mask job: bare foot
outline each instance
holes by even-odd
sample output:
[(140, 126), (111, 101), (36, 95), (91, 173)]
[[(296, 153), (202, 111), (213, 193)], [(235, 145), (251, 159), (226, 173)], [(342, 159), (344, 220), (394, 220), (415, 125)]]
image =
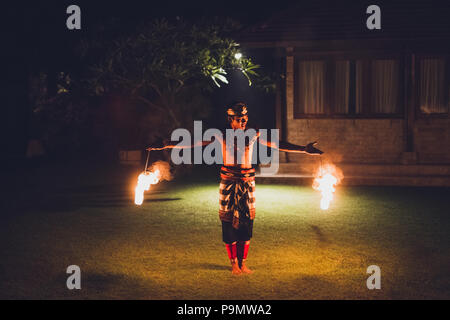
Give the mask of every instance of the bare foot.
[(242, 273), (251, 274), (253, 273), (253, 271), (247, 267), (245, 261), (242, 261), (241, 271)]
[(232, 267), (232, 274), (234, 275), (238, 275), (242, 274), (242, 272), (240, 268), (239, 267), (237, 259), (236, 261), (232, 261), (231, 263)]

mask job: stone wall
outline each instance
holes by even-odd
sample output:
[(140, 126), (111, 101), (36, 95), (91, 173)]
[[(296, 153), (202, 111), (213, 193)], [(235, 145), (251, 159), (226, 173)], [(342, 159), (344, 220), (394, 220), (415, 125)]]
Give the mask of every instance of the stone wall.
[[(309, 142), (318, 141), (317, 147), (327, 153), (327, 157), (331, 157), (334, 162), (363, 163), (399, 163), (403, 152), (403, 120), (399, 119), (292, 119), (287, 121), (287, 138), (289, 142), (304, 145)], [(304, 158), (304, 155), (293, 156), (289, 155), (291, 160)]]
[[(286, 58), (286, 129), (286, 135), (288, 142), (304, 145), (309, 142), (318, 141), (318, 148), (326, 152), (326, 157), (336, 163), (342, 162), (360, 164), (398, 164), (403, 162), (406, 154), (410, 162), (413, 157), (412, 163), (423, 164), (450, 164), (450, 118), (439, 118), (417, 119), (414, 123), (414, 152), (411, 158), (411, 153), (405, 154), (406, 148), (404, 124), (405, 120), (396, 118), (378, 119), (294, 119), (294, 59), (291, 55)], [(309, 163), (317, 162), (316, 157), (309, 157), (302, 154), (289, 154), (289, 161)]]
[(439, 119), (435, 118), (433, 119), (420, 119), (416, 120), (414, 128), (414, 146), (417, 153), (418, 162), (425, 164), (439, 164), (443, 163), (450, 164), (450, 119)]

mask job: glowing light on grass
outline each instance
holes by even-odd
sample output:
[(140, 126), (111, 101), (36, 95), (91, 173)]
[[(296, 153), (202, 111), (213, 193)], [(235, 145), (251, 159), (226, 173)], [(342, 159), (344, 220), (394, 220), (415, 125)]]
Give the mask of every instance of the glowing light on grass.
[(324, 166), (321, 165), (318, 171), (315, 176), (313, 184), (313, 188), (321, 192), (322, 197), (320, 203), (320, 207), (323, 211), (329, 209), (330, 204), (333, 199), (335, 190), (335, 186), (340, 182), (343, 176), (333, 164), (327, 164)]
[(161, 177), (160, 171), (158, 170), (153, 171), (155, 172), (145, 171), (139, 175), (137, 185), (135, 189), (135, 204), (140, 206), (143, 202), (144, 198), (144, 191), (149, 191), (151, 186), (152, 185), (158, 183)]
[(234, 55), (235, 59), (240, 60), (242, 57), (242, 53), (239, 52)]

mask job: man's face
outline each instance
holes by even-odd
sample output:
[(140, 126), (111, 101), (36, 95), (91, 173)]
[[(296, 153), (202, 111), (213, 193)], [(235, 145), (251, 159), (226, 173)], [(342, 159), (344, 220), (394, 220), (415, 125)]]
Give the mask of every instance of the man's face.
[(237, 130), (235, 129), (240, 129), (245, 130), (247, 122), (248, 122), (248, 117), (246, 114), (245, 116), (237, 117), (239, 116), (234, 116), (233, 119), (230, 124), (232, 129)]

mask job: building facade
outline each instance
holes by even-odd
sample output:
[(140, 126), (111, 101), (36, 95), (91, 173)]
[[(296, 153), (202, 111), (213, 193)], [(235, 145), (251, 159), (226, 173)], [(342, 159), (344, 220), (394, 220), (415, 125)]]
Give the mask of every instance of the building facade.
[[(325, 151), (327, 159), (345, 168), (344, 173), (350, 176), (373, 176), (369, 184), (450, 185), (450, 18), (450, 4), (427, 2), (410, 2), (407, 6), (397, 3), (380, 3), (381, 29), (370, 30), (365, 23), (371, 15), (366, 13), (367, 5), (361, 4), (344, 7), (341, 2), (300, 5), (244, 32), (241, 39), (244, 46), (255, 48), (276, 47), (277, 57), (280, 61), (280, 70), (285, 77), (278, 82), (279, 97), (276, 108), (277, 125), (283, 138), (290, 142), (301, 144), (315, 140), (319, 142), (318, 146)], [(280, 174), (311, 173), (318, 160), (301, 155), (285, 155)]]

